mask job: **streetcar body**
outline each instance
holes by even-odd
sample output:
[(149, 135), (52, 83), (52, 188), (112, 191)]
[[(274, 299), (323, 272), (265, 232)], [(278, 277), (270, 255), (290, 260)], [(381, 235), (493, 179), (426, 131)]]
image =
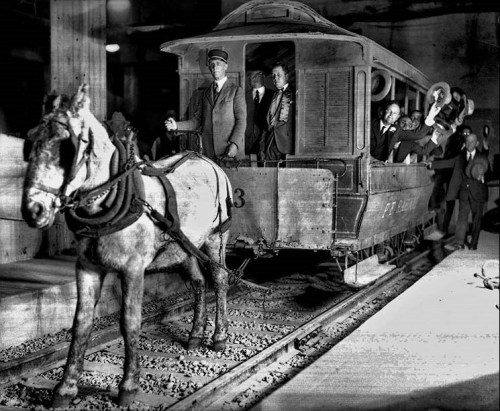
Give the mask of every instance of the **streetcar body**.
[[(227, 76), (233, 82), (246, 89), (245, 73), (252, 67), (262, 65), (270, 69), (275, 60), (286, 62), (290, 68), (290, 82), (296, 91), (294, 153), (278, 164), (260, 164), (253, 155), (224, 163), (234, 190), (233, 220), (228, 248), (252, 248), (261, 250), (302, 249), (348, 252), (366, 249), (429, 221), (428, 202), (433, 186), (430, 171), (422, 164), (374, 164), (370, 158), (370, 125), (376, 111), (389, 100), (397, 100), (407, 113), (415, 108), (424, 111), (424, 97), (431, 83), (424, 74), (399, 57), (367, 38), (338, 27), (299, 2), (256, 0), (244, 4), (221, 20), (212, 31), (204, 35), (166, 42), (160, 47), (163, 51), (176, 54), (179, 58), (180, 102), (179, 113), (183, 119), (190, 117), (204, 88), (209, 87), (213, 81), (207, 66), (207, 51), (216, 48), (222, 48), (229, 53)], [(384, 78), (385, 83), (380, 91), (375, 86)]]

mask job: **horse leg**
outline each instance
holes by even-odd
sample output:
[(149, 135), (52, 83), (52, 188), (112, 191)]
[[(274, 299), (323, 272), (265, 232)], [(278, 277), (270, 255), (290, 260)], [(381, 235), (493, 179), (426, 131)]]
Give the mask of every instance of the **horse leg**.
[(70, 402), (78, 393), (77, 383), (83, 367), (84, 356), (88, 340), (92, 330), (93, 325), (94, 311), (100, 296), (105, 273), (84, 268), (78, 260), (76, 266), (77, 303), (72, 332), (72, 339), (62, 380), (57, 384), (53, 391), (53, 408), (67, 408)]
[(194, 308), (193, 325), (189, 336), (187, 350), (193, 350), (197, 348), (202, 344), (207, 321), (206, 304), (206, 283), (205, 278), (199, 267), (197, 259), (193, 256), (189, 256), (184, 263), (184, 267), (188, 274), (191, 280), (194, 291)]
[(205, 245), (207, 255), (214, 261), (218, 262), (221, 266), (212, 263), (212, 273), (213, 277), (216, 301), (216, 307), (215, 330), (213, 336), (213, 351), (223, 351), (226, 346), (227, 332), (228, 328), (227, 323), (227, 302), (228, 280), (228, 271), (224, 269), (226, 256), (225, 251), (225, 247), (229, 233), (225, 232), (222, 236), (218, 233), (211, 235)]
[(122, 273), (122, 302), (121, 331), (124, 340), (125, 352), (124, 374), (122, 380), (119, 385), (119, 391), (118, 404), (122, 407), (126, 407), (132, 403), (139, 389), (139, 385), (140, 369), (138, 351), (138, 342), (141, 328), (142, 312), (142, 306), (144, 279), (144, 272), (139, 270), (131, 270), (126, 272)]

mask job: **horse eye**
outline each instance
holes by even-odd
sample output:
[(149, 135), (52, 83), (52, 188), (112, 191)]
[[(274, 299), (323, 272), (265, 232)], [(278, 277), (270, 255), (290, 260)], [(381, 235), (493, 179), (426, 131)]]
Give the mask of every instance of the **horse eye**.
[(31, 139), (27, 139), (24, 141), (23, 150), (23, 157), (24, 161), (28, 162), (29, 160), (29, 156), (33, 146), (33, 142)]
[(59, 149), (59, 154), (61, 165), (65, 170), (69, 170), (72, 165), (74, 157), (76, 154), (76, 149), (71, 139), (66, 139), (61, 141)]

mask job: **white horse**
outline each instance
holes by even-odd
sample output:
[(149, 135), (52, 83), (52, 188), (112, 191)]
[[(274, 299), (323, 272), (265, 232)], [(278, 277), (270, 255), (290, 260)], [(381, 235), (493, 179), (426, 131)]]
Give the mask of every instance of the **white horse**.
[[(125, 345), (124, 375), (119, 386), (119, 405), (125, 406), (131, 403), (139, 388), (140, 370), (137, 349), (141, 325), (141, 310), (145, 268), (166, 269), (176, 265), (184, 269), (192, 282), (195, 296), (194, 319), (188, 342), (188, 349), (197, 348), (202, 342), (207, 321), (205, 288), (207, 279), (205, 272), (210, 272), (215, 290), (217, 307), (213, 340), (213, 350), (224, 350), (227, 334), (227, 320), (226, 297), (228, 286), (228, 273), (225, 267), (225, 250), (228, 234), (222, 227), (230, 220), (231, 188), (227, 176), (217, 165), (202, 156), (183, 153), (161, 160), (150, 165), (138, 165), (130, 158), (116, 162), (119, 149), (109, 138), (107, 132), (91, 112), (87, 85), (82, 85), (71, 99), (61, 95), (56, 98), (50, 111), (44, 115), (41, 124), (31, 131), (25, 147), (25, 154), (29, 163), (25, 180), (22, 205), (23, 218), (32, 227), (44, 229), (52, 225), (56, 211), (65, 211), (70, 228), (75, 232), (77, 243), (76, 277), (78, 298), (72, 333), (72, 340), (62, 381), (54, 388), (54, 407), (65, 407), (77, 393), (77, 382), (81, 372), (87, 343), (93, 325), (94, 309), (99, 299), (104, 278), (108, 272), (118, 272), (122, 288), (122, 306), (121, 329)], [(200, 254), (209, 261), (211, 269), (201, 271), (199, 263)], [(166, 232), (169, 220), (174, 229)], [(177, 222), (181, 230), (174, 230)], [(171, 197), (166, 200), (168, 190)]]

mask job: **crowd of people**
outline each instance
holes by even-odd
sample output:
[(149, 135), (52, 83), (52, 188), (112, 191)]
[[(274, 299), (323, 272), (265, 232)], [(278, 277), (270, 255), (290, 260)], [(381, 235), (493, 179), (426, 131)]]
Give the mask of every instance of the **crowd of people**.
[[(483, 136), (481, 148), (477, 134), (473, 133), (471, 127), (463, 123), (466, 116), (471, 115), (474, 109), (473, 101), (468, 99), (464, 91), (457, 87), (451, 88), (444, 81), (431, 86), (425, 100), (430, 104), (428, 115), (422, 124), (423, 113), (417, 109), (408, 114), (402, 114), (400, 105), (395, 101), (391, 101), (386, 104), (380, 116), (372, 122), (371, 135), (371, 151), (372, 163), (415, 163), (424, 160), (430, 169), (435, 170), (435, 185), (429, 204), (431, 209), (442, 210), (444, 215), (440, 227), (445, 234), (450, 234), (450, 225), (456, 201), (460, 201), (455, 233), (454, 249), (462, 249), (467, 245), (472, 251), (477, 248), (484, 206), (488, 199), (487, 181), (492, 173), (488, 158), (488, 144), (487, 135)], [(467, 235), (469, 224), (469, 214), (472, 220), (469, 242)]]
[[(467, 98), (465, 92), (458, 87), (450, 88), (446, 82), (438, 82), (431, 87), (426, 96), (428, 111), (426, 116), (418, 109), (405, 114), (397, 101), (388, 101), (379, 111), (379, 116), (372, 121), (370, 136), (370, 152), (372, 164), (402, 163), (407, 164), (425, 161), (429, 168), (435, 170), (435, 188), (430, 201), (431, 208), (440, 210), (444, 208), (444, 216), (441, 226), (442, 231), (448, 234), (456, 200), (460, 200), (456, 229), (456, 248), (464, 248), (466, 244), (472, 249), (477, 249), (482, 214), (488, 193), (486, 182), (490, 173), (488, 158), (488, 143), (485, 135), (481, 149), (477, 137), (469, 126), (463, 124), (465, 116), (473, 114), (474, 106), (473, 101)], [(260, 68), (247, 71), (247, 91), (230, 81), (226, 74), (229, 64), (229, 57), (227, 51), (216, 49), (209, 51), (207, 64), (214, 83), (202, 92), (194, 116), (184, 121), (178, 121), (174, 111), (167, 113), (165, 123), (166, 135), (158, 138), (150, 149), (138, 147), (140, 154), (154, 160), (186, 149), (178, 138), (178, 133), (200, 131), (198, 146), (202, 153), (211, 159), (230, 158), (240, 158), (246, 155), (255, 155), (259, 161), (280, 161), (294, 151), (295, 92), (289, 82), (289, 68), (285, 63), (277, 62), (271, 67), (271, 78), (276, 91), (266, 87), (264, 70)], [(121, 138), (130, 132), (129, 124), (120, 113), (115, 113), (108, 123), (111, 133)], [(467, 243), (466, 236), (470, 212), (472, 216), (471, 240)]]

